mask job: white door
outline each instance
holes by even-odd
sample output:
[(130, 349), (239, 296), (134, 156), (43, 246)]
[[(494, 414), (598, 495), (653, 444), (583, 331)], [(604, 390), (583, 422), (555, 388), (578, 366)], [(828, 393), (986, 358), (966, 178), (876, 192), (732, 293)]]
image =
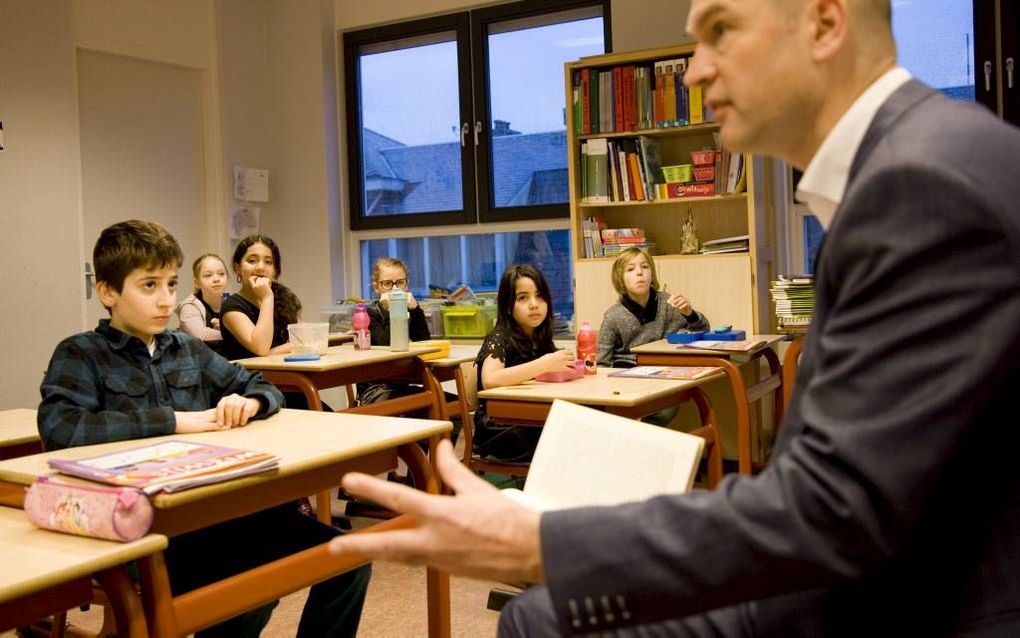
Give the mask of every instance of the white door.
[[(91, 267), (93, 245), (102, 229), (116, 222), (133, 218), (147, 219), (162, 224), (176, 237), (184, 253), (180, 299), (188, 293), (191, 283), (190, 262), (207, 247), (201, 85), (200, 70), (84, 50), (77, 51), (81, 152), (84, 253)], [(94, 295), (86, 302), (88, 330), (108, 314)]]

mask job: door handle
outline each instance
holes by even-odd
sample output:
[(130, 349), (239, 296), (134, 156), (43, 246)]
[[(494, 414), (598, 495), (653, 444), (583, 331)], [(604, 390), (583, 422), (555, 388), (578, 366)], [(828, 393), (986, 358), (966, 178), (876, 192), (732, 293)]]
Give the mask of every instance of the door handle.
[(1007, 88), (1012, 90), (1013, 86), (1014, 57), (1007, 57), (1005, 61), (1005, 65), (1007, 74)]
[(992, 63), (986, 60), (983, 65), (984, 74), (985, 82), (985, 88), (986, 92), (991, 92), (991, 85)]
[(92, 267), (89, 262), (85, 262), (84, 266), (85, 272), (84, 276), (85, 278), (86, 300), (90, 300), (92, 297), (94, 275), (92, 271)]

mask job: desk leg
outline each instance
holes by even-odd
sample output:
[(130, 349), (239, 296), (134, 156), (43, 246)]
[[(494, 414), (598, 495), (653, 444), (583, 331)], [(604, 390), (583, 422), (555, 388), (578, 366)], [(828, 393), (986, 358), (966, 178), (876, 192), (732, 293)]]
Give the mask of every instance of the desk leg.
[(100, 571), (96, 576), (109, 601), (116, 625), (118, 635), (133, 638), (144, 638), (149, 635), (142, 605), (131, 579), (122, 567), (117, 567)]
[(457, 390), (462, 432), (468, 429), (468, 425), (469, 413), (467, 401), (467, 396), (466, 383), (461, 366), (457, 365), (454, 374), (455, 386)]
[[(449, 578), (448, 574), (432, 567), (426, 567), (427, 586), (428, 634), (430, 638), (448, 638), (451, 634)], [(398, 454), (406, 463), (417, 488), (432, 494), (438, 494), (441, 487), (438, 474), (417, 443), (401, 445), (398, 449)], [(431, 450), (435, 450), (440, 438), (433, 436), (430, 440)]]
[(137, 565), (139, 570), (142, 601), (145, 611), (145, 616), (150, 634), (154, 638), (177, 638), (180, 634), (178, 629), (176, 612), (169, 583), (169, 579), (164, 558), (161, 551), (138, 560)]
[(712, 446), (709, 450), (707, 462), (707, 483), (709, 489), (714, 489), (723, 476), (722, 441), (714, 409), (707, 395), (699, 388), (693, 388), (689, 396), (696, 403), (703, 426), (693, 433), (701, 436), (710, 442)]
[(774, 429), (777, 431), (784, 415), (786, 404), (786, 397), (785, 380), (782, 367), (779, 360), (778, 355), (772, 348), (766, 348), (761, 352), (768, 362), (771, 377), (779, 378), (781, 387), (776, 389), (773, 393), (774, 403)]

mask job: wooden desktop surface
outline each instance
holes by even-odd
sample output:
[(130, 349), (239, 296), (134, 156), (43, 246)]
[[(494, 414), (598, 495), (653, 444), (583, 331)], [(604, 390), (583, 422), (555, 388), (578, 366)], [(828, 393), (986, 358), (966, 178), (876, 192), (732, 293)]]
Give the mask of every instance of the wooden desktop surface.
[(37, 410), (33, 409), (12, 409), (0, 411), (0, 446), (15, 445), (40, 441), (36, 419)]
[(662, 339), (631, 348), (631, 352), (637, 354), (665, 354), (710, 356), (724, 358), (745, 358), (749, 356), (786, 339), (785, 335), (748, 335), (745, 340), (750, 341), (764, 341), (764, 343), (746, 352), (701, 349), (691, 348), (681, 344), (670, 344), (666, 339)]
[(170, 494), (160, 493), (151, 499), (156, 509), (167, 509), (281, 480), (317, 468), (395, 448), (400, 445), (443, 434), (451, 429), (451, 423), (443, 421), (284, 409), (271, 418), (250, 423), (243, 427), (223, 431), (172, 435), (69, 448), (0, 462), (0, 481), (27, 486), (38, 477), (58, 474), (46, 464), (49, 459), (77, 459), (97, 456), (117, 450), (147, 445), (164, 440), (186, 440), (271, 453), (280, 457), (279, 469)]
[(478, 392), (478, 398), (489, 400), (497, 399), (504, 400), (551, 403), (554, 399), (561, 399), (584, 405), (610, 407), (633, 407), (695, 387), (724, 376), (721, 370), (696, 380), (680, 380), (614, 377), (607, 376), (616, 370), (609, 368), (599, 368), (596, 375), (588, 375), (568, 382), (550, 383), (531, 381), (518, 385), (487, 389)]
[(327, 353), (317, 360), (309, 361), (283, 361), (287, 355), (279, 354), (235, 360), (234, 362), (240, 364), (249, 369), (260, 370), (275, 370), (299, 372), (324, 372), (416, 357), (417, 355), (438, 352), (440, 348), (433, 346), (410, 347), (408, 351), (394, 352), (389, 347), (375, 346), (368, 350), (355, 350), (351, 344), (329, 347)]
[(162, 550), (167, 547), (167, 538), (159, 534), (150, 534), (131, 542), (117, 542), (66, 534), (40, 529), (30, 523), (24, 511), (0, 506), (0, 565), (0, 602), (5, 602), (77, 578), (91, 575), (103, 569), (120, 565)]
[(430, 367), (437, 368), (458, 366), (463, 363), (473, 362), (477, 357), (480, 347), (476, 345), (459, 345), (453, 344), (450, 348), (449, 356), (428, 360), (427, 363)]

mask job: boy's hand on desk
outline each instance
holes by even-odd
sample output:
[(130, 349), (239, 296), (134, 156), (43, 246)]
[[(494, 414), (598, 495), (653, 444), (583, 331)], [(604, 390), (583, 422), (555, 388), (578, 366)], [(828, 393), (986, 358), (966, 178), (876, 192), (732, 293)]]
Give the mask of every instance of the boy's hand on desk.
[(175, 412), (176, 424), (175, 433), (190, 433), (229, 429), (230, 426), (217, 423), (216, 416), (216, 409), (208, 409), (208, 410), (193, 412)]
[(575, 357), (571, 351), (564, 349), (543, 355), (540, 359), (545, 365), (545, 372), (557, 372), (570, 371), (574, 369), (574, 365)]
[(215, 409), (215, 421), (226, 428), (244, 426), (259, 410), (260, 404), (257, 399), (244, 397), (237, 394), (232, 394), (221, 398)]
[(516, 582), (541, 582), (544, 578), (540, 548), (539, 523), (540, 514), (516, 503), (461, 465), (448, 441), (443, 440), (437, 448), (437, 467), (446, 485), (453, 489), (455, 496), (429, 495), (411, 488), (357, 473), (346, 474), (342, 482), (344, 490), (399, 512), (411, 515), (418, 524), (412, 529), (340, 536), (330, 541), (330, 551), (337, 554), (354, 553), (385, 560), (432, 565), (454, 574)]
[(668, 300), (669, 305), (670, 305), (678, 311), (684, 316), (690, 315), (693, 311), (692, 305), (688, 299), (682, 295), (676, 294), (670, 296)]

